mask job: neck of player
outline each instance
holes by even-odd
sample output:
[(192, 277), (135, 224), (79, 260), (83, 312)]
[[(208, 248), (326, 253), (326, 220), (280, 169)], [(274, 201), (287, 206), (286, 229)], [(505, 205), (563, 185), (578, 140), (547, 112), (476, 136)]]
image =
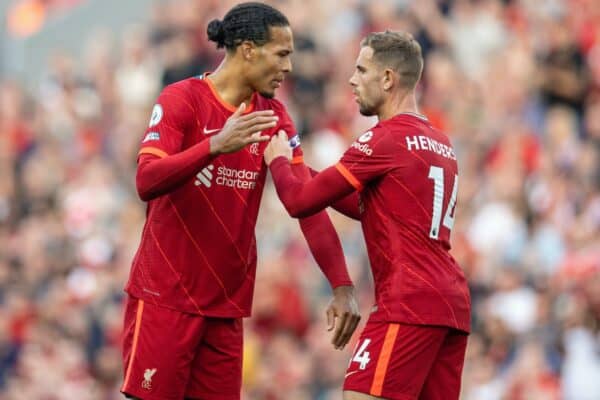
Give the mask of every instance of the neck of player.
[(238, 107), (244, 101), (248, 107), (249, 105), (254, 91), (244, 80), (244, 74), (241, 70), (241, 64), (229, 61), (227, 55), (216, 70), (208, 76), (222, 99), (233, 106)]
[(417, 104), (415, 90), (397, 90), (390, 94), (389, 97), (385, 100), (377, 114), (380, 121), (384, 121), (402, 113), (412, 113), (419, 114)]

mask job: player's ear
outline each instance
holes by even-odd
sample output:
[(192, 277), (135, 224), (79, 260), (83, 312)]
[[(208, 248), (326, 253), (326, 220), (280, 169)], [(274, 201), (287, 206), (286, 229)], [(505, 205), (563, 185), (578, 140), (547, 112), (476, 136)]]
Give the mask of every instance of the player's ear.
[(387, 67), (384, 71), (382, 79), (382, 83), (383, 89), (384, 91), (388, 91), (392, 89), (393, 88), (396, 77), (395, 72), (388, 68)]
[(240, 44), (238, 48), (241, 53), (241, 55), (245, 61), (251, 61), (255, 56), (257, 47), (255, 43), (254, 42), (249, 40), (245, 40)]

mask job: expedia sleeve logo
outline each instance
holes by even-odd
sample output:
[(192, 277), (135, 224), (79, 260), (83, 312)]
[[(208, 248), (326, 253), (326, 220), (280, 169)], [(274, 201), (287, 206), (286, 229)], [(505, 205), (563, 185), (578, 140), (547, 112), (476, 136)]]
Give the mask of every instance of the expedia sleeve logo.
[(301, 144), (300, 138), (298, 134), (295, 135), (289, 139), (289, 144), (292, 149), (294, 149), (300, 146)]
[(373, 138), (373, 132), (371, 131), (367, 131), (356, 140), (351, 146), (353, 148), (369, 156), (373, 155), (373, 149), (370, 147), (368, 142)]

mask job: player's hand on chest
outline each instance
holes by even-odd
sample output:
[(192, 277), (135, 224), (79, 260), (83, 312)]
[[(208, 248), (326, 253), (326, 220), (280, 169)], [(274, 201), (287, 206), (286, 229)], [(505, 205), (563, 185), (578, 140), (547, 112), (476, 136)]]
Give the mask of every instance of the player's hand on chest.
[[(190, 146), (205, 140), (210, 140), (211, 137), (216, 136), (222, 133), (224, 129), (230, 129), (226, 126), (230, 123), (229, 118), (221, 114), (214, 114), (206, 117), (204, 121), (199, 121), (198, 127), (192, 136), (189, 144)], [(268, 143), (266, 140), (246, 144), (242, 146), (237, 150), (229, 153), (219, 155), (231, 160), (243, 159), (248, 157), (256, 162), (262, 160), (263, 154)], [(259, 130), (253, 129), (253, 136), (261, 136), (269, 138), (274, 134), (276, 125), (257, 122), (256, 126), (266, 128)]]

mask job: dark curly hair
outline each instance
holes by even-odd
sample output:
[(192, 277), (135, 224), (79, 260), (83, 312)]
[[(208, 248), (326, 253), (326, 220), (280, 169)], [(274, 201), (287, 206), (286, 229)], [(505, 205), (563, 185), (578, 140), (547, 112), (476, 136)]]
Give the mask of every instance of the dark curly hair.
[(207, 33), (209, 40), (213, 41), (217, 43), (217, 48), (225, 48), (229, 51), (235, 50), (239, 44), (246, 40), (250, 40), (260, 46), (266, 44), (270, 39), (269, 27), (282, 27), (289, 26), (289, 21), (281, 12), (272, 7), (262, 3), (254, 2), (248, 2), (239, 4), (231, 9), (225, 16), (222, 21), (217, 19), (213, 20), (208, 24)]

